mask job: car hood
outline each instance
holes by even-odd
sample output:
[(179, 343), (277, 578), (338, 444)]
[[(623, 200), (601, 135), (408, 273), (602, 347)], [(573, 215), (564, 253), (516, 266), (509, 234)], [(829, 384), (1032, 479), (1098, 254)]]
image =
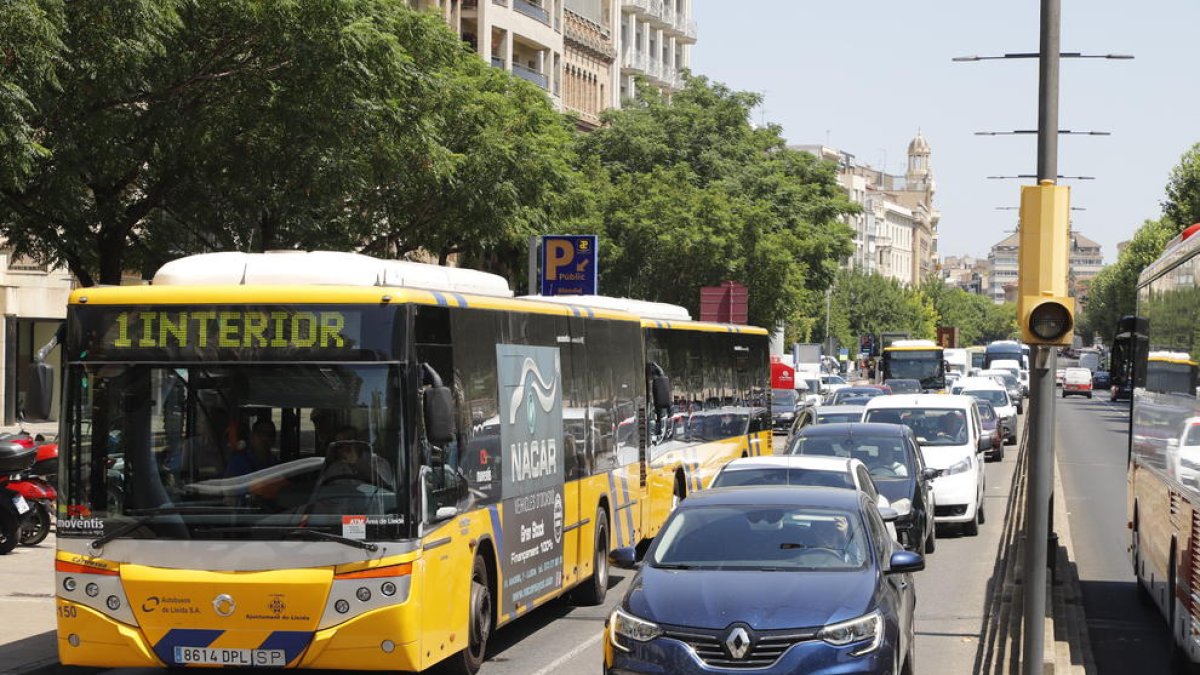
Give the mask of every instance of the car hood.
[(833, 572), (790, 571), (665, 570), (644, 566), (626, 596), (624, 604), (635, 615), (658, 623), (697, 628), (722, 629), (739, 620), (758, 630), (817, 627), (856, 617), (871, 610), (877, 576), (872, 569)]
[(945, 469), (973, 454), (973, 450), (968, 446), (922, 446), (921, 452), (927, 466), (936, 469)]
[(888, 499), (889, 502), (893, 503), (900, 499), (913, 499), (915, 492), (915, 479), (910, 477), (903, 479), (882, 479), (878, 478), (874, 479), (875, 485), (879, 493)]

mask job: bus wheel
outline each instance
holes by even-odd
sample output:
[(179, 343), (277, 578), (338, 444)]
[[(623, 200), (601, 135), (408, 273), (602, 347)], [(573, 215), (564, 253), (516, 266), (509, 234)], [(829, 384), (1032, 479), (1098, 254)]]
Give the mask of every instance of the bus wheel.
[(471, 580), (468, 634), (468, 646), (453, 659), (451, 664), (451, 672), (463, 675), (472, 675), (477, 672), (484, 662), (487, 646), (493, 626), (492, 616), (493, 612), (492, 594), (487, 566), (480, 555), (474, 558)]
[(609, 547), (608, 520), (606, 511), (602, 507), (597, 510), (595, 520), (595, 537), (593, 570), (592, 577), (578, 587), (572, 595), (572, 599), (576, 604), (585, 605), (599, 605), (603, 603), (606, 596), (609, 576), (608, 571), (608, 551)]

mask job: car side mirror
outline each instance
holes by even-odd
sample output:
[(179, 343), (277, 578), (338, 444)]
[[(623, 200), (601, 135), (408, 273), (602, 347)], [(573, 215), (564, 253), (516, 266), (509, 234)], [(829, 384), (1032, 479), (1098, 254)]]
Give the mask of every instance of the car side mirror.
[(925, 562), (923, 556), (917, 553), (910, 551), (897, 551), (892, 553), (889, 562), (889, 568), (886, 573), (891, 574), (907, 573), (920, 571), (925, 568)]
[(879, 506), (877, 509), (882, 519), (885, 523), (890, 522), (894, 522), (898, 519), (899, 515), (897, 511), (890, 507), (885, 507)]
[(923, 469), (922, 473), (922, 477), (927, 480), (931, 480), (939, 476), (941, 472), (940, 470), (933, 468), (927, 468), (929, 467)]
[(977, 448), (978, 452), (987, 452), (993, 448), (993, 442), (991, 437), (981, 436), (978, 442)]
[(622, 569), (636, 569), (638, 565), (636, 549), (632, 547), (621, 547), (612, 550), (609, 555), (609, 561), (615, 566)]

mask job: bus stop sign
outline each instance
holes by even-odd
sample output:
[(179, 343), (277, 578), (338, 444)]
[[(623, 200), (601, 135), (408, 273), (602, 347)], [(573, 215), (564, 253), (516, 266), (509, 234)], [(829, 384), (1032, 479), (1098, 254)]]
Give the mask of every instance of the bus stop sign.
[(566, 295), (595, 295), (598, 289), (597, 252), (598, 239), (596, 235), (543, 235), (542, 240), (541, 269), (541, 294), (545, 296)]

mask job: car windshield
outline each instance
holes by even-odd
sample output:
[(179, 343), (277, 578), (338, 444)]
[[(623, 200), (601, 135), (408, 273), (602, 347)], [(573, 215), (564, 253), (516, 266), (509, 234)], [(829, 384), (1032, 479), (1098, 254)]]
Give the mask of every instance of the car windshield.
[(856, 570), (864, 568), (869, 559), (869, 544), (866, 532), (857, 513), (835, 509), (801, 506), (713, 505), (678, 509), (664, 527), (650, 556), (651, 567), (733, 570), (801, 571), (810, 570)]
[(816, 424), (847, 423), (859, 422), (862, 417), (862, 412), (830, 412), (826, 413), (818, 413), (816, 417)]
[(786, 485), (855, 488), (853, 477), (846, 471), (824, 470), (788, 467), (757, 467), (753, 468), (724, 469), (714, 479), (710, 487), (761, 486), (779, 486)]
[(129, 537), (181, 539), (275, 538), (299, 528), (342, 535), (344, 513), (364, 517), (370, 538), (397, 538), (406, 532), (404, 509), (409, 482), (403, 479), (397, 408), (399, 368), (382, 365), (190, 365), (166, 366), (112, 364), (81, 367), (69, 400), (64, 428), (65, 468), (73, 477), (63, 501), (100, 524), (98, 531), (130, 528)]
[(783, 409), (794, 408), (797, 402), (798, 397), (795, 389), (772, 389), (772, 403), (773, 407)]
[(962, 394), (986, 401), (997, 407), (1002, 407), (1008, 405), (1008, 397), (1006, 391), (991, 389), (973, 390), (967, 389), (962, 391)]
[(985, 421), (992, 421), (996, 419), (995, 409), (989, 404), (980, 404), (978, 407), (980, 418)]
[(943, 446), (962, 445), (968, 443), (968, 435), (964, 411), (955, 409), (911, 408), (882, 408), (867, 411), (864, 422), (897, 423), (904, 424), (910, 428), (923, 446)]
[(832, 375), (822, 377), (822, 381), (828, 384), (847, 384), (846, 380), (840, 376)]
[(1184, 441), (1184, 445), (1189, 446), (1196, 446), (1200, 445), (1200, 425), (1192, 424), (1194, 425), (1189, 426)]
[(884, 383), (891, 387), (894, 394), (911, 393), (921, 393), (921, 384), (918, 380), (908, 379), (892, 379)]
[(867, 399), (884, 394), (880, 389), (860, 387), (851, 387), (840, 389), (834, 393), (831, 404), (836, 405), (859, 405)]
[(904, 438), (898, 435), (862, 435), (858, 434), (842, 436), (819, 434), (813, 436), (799, 435), (791, 440), (784, 453), (788, 455), (827, 456), (859, 460), (864, 463), (873, 478), (905, 478), (913, 474), (910, 458), (906, 452)]

